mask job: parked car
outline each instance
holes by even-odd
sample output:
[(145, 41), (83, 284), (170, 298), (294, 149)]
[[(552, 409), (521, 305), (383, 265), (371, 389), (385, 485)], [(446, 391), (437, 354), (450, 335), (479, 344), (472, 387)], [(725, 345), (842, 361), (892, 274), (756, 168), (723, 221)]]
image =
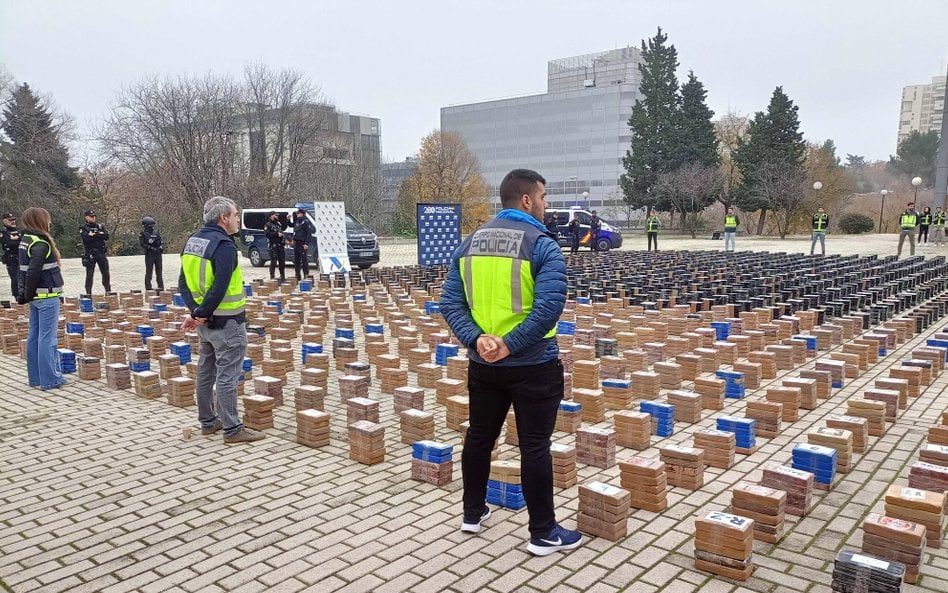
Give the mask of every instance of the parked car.
[[(254, 267), (262, 267), (270, 258), (268, 243), (263, 230), (269, 216), (270, 212), (277, 212), (281, 222), (287, 229), (284, 234), (288, 238), (292, 238), (292, 230), (293, 213), (302, 207), (307, 213), (307, 218), (315, 225), (313, 203), (299, 203), (294, 207), (244, 208), (241, 212), (241, 226), (239, 244), (243, 255), (249, 259)], [(367, 269), (380, 261), (380, 252), (377, 234), (346, 212), (347, 250), (350, 264), (361, 269)], [(310, 243), (308, 258), (315, 263), (318, 257), (318, 243), (314, 237)]]
[[(590, 211), (575, 207), (567, 209), (548, 208), (545, 214), (555, 216), (558, 230), (557, 241), (561, 247), (570, 247), (570, 238), (568, 226), (573, 219), (577, 219), (580, 225), (580, 240), (584, 240), (589, 231), (592, 216)], [(601, 230), (596, 240), (600, 251), (604, 251), (621, 247), (623, 239), (621, 234), (616, 228), (600, 218)], [(588, 238), (580, 245), (590, 246)]]

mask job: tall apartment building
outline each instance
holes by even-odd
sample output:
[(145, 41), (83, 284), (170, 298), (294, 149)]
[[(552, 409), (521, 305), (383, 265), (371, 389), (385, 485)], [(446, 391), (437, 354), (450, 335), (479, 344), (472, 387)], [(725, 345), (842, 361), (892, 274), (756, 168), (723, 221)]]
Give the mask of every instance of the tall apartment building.
[(534, 168), (547, 179), (548, 201), (551, 207), (568, 207), (576, 204), (601, 209), (616, 206), (616, 212), (609, 215), (617, 219), (623, 203), (618, 179), (623, 172), (622, 160), (632, 141), (628, 123), (632, 107), (639, 97), (640, 74), (638, 68), (640, 53), (636, 47), (618, 49), (549, 61), (546, 93), (445, 107), (441, 108), (441, 130), (459, 133), (480, 162), (485, 180), (492, 188), (495, 210), (499, 208), (498, 186), (504, 175), (513, 168)]
[(946, 94), (946, 76), (934, 76), (930, 84), (903, 86), (900, 118), (898, 132), (898, 143), (902, 142), (911, 132), (916, 130), (923, 133), (933, 130), (940, 133)]

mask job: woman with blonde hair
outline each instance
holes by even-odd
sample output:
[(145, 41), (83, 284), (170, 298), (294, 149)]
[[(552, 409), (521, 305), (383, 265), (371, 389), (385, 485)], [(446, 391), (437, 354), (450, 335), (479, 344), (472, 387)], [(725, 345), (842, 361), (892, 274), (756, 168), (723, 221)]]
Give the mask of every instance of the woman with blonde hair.
[(60, 298), (63, 293), (64, 282), (60, 267), (60, 254), (50, 233), (52, 223), (49, 212), (42, 208), (32, 207), (25, 210), (20, 219), (23, 228), (19, 251), (19, 292), (16, 302), (30, 305), (30, 320), (27, 341), (27, 366), (29, 385), (45, 391), (57, 388), (67, 383), (61, 372), (57, 351), (58, 340), (57, 333), (60, 309)]

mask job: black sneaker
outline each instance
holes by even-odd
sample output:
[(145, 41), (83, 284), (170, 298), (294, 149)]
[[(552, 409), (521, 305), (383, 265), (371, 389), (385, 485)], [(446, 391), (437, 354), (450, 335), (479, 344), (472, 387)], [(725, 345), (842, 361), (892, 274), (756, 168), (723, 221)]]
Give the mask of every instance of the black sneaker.
[(476, 514), (472, 516), (465, 512), (462, 522), (461, 529), (462, 532), (471, 533), (478, 533), (480, 530), (483, 522), (491, 516), (490, 508), (485, 505), (483, 512), (478, 517)]

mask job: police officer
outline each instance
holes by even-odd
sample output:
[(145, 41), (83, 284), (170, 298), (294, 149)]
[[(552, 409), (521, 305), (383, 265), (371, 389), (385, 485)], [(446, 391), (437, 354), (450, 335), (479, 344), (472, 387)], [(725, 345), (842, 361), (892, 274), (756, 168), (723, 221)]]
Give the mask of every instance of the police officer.
[(286, 259), (285, 252), (284, 225), (280, 222), (278, 212), (270, 212), (269, 218), (264, 228), (265, 235), (268, 241), (268, 248), (270, 257), (269, 264), (269, 276), (272, 281), (275, 277), (275, 267), (279, 264), (280, 281), (285, 280), (285, 265)]
[(313, 237), (315, 230), (307, 218), (305, 209), (298, 209), (295, 214), (293, 234), (294, 250), (294, 266), (296, 279), (300, 280), (310, 275), (308, 253), (309, 241)]
[(581, 229), (581, 225), (578, 219), (574, 217), (568, 224), (568, 231), (570, 239), (570, 247), (571, 245), (570, 253), (575, 254), (578, 252), (580, 240)]
[(598, 239), (602, 226), (601, 220), (598, 215), (596, 209), (591, 212), (590, 228), (589, 232), (590, 238), (590, 247), (593, 252), (599, 252), (598, 243)]
[(736, 243), (736, 235), (738, 226), (740, 221), (734, 211), (733, 207), (728, 207), (725, 217), (724, 224), (724, 248), (725, 252), (731, 252), (735, 251)]
[(146, 274), (145, 275), (145, 286), (146, 290), (152, 290), (152, 278), (153, 270), (156, 276), (158, 291), (164, 290), (162, 268), (163, 241), (160, 235), (156, 229), (156, 220), (152, 217), (146, 216), (140, 221), (143, 227), (140, 237), (140, 246), (142, 247), (145, 257)]
[(915, 231), (920, 219), (919, 213), (915, 210), (914, 203), (908, 203), (906, 208), (900, 216), (899, 220), (900, 230), (897, 257), (901, 256), (903, 244), (907, 237), (909, 240), (911, 256), (915, 254)]
[(654, 250), (658, 252), (657, 237), (659, 225), (659, 219), (657, 215), (654, 211), (650, 211), (646, 219), (646, 228), (648, 251), (651, 251), (654, 242)]
[(918, 238), (918, 243), (922, 244), (924, 237), (924, 243), (927, 244), (928, 240), (929, 228), (933, 220), (932, 212), (930, 207), (925, 207), (919, 217)]
[(937, 207), (933, 217), (933, 223), (934, 229), (932, 239), (933, 244), (937, 246), (940, 245), (944, 245), (945, 241), (945, 230), (946, 214), (941, 207)]
[(18, 293), (19, 254), (18, 250), (21, 236), (20, 230), (16, 228), (16, 217), (11, 213), (5, 213), (2, 220), (3, 224), (2, 234), (0, 232), (0, 246), (2, 246), (2, 261), (6, 267), (11, 280), (11, 294), (14, 301), (17, 299)]
[[(204, 226), (189, 238), (181, 254), (180, 292), (190, 312), (181, 327), (186, 331), (196, 330), (200, 340), (200, 354), (195, 389), (202, 435), (209, 436), (224, 430), (224, 444), (231, 444), (258, 441), (266, 436), (262, 433), (245, 428), (240, 419), (237, 406), (237, 386), (247, 347), (245, 297), (242, 273), (238, 263), (238, 249), (231, 235), (239, 231), (240, 217), (234, 200), (217, 195), (204, 204)], [(217, 403), (215, 407), (215, 386)]]
[(109, 239), (109, 234), (102, 225), (98, 223), (96, 214), (93, 210), (89, 210), (84, 213), (85, 223), (80, 229), (80, 234), (85, 250), (82, 262), (86, 269), (85, 294), (92, 295), (92, 290), (95, 265), (98, 264), (105, 293), (111, 292), (109, 265), (106, 253), (106, 243)]
[(816, 242), (819, 241), (821, 245), (821, 255), (825, 255), (825, 237), (828, 226), (828, 216), (825, 212), (824, 208), (820, 207), (817, 212), (812, 216), (811, 229), (811, 255), (814, 254)]

